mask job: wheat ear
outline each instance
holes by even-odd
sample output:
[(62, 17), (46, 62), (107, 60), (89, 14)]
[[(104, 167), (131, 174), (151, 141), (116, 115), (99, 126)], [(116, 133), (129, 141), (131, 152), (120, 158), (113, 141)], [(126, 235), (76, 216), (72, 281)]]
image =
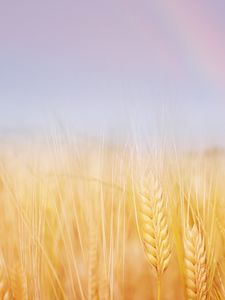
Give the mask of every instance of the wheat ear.
[(140, 225), (139, 230), (143, 245), (149, 264), (153, 266), (156, 271), (158, 280), (158, 299), (160, 299), (160, 280), (161, 276), (164, 272), (168, 266), (171, 254), (171, 249), (169, 233), (168, 225), (165, 210), (165, 205), (162, 193), (162, 190), (158, 182), (159, 181), (153, 181), (153, 190), (152, 197), (146, 188), (144, 188), (143, 193), (139, 195), (141, 199), (140, 203), (139, 214), (139, 223)]
[(204, 239), (201, 233), (195, 224), (192, 228), (186, 228), (184, 240), (184, 258), (186, 278), (186, 295), (188, 300), (193, 300), (191, 299), (199, 300), (203, 300), (207, 299), (207, 270), (206, 255)]

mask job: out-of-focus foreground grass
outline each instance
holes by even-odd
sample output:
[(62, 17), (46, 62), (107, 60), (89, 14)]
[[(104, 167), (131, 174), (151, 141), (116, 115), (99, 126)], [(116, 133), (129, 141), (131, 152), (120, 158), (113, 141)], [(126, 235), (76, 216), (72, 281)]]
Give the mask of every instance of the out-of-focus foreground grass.
[[(146, 241), (141, 237), (139, 210), (140, 195), (153, 188), (149, 175), (155, 178), (161, 187), (165, 208), (171, 251), (168, 266), (160, 278), (161, 284), (160, 299), (223, 299), (224, 267), (225, 183), (225, 157), (222, 152), (178, 155), (170, 154), (165, 151), (134, 151), (128, 147), (84, 146), (55, 145), (49, 148), (32, 146), (27, 147), (21, 146), (3, 147), (0, 152), (0, 299), (44, 299), (156, 299), (156, 278), (157, 269), (146, 258), (146, 250), (143, 246)], [(188, 266), (185, 259), (185, 233), (187, 228), (192, 229), (195, 223), (204, 241), (200, 255), (205, 252), (204, 264), (206, 279), (198, 269), (198, 255), (193, 251), (195, 263), (194, 276), (201, 282), (202, 275), (204, 297), (191, 298), (188, 288)], [(156, 225), (153, 239), (158, 230)]]

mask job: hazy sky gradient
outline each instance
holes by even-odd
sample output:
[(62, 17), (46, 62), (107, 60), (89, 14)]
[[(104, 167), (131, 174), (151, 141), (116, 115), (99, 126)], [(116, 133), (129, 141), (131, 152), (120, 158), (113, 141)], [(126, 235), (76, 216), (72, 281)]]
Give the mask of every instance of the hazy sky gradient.
[(96, 133), (103, 132), (119, 135), (135, 127), (155, 135), (160, 126), (173, 133), (177, 138), (186, 142), (217, 145), (225, 145), (225, 2), (221, 0), (182, 1), (174, 0), (143, 1), (139, 0), (121, 1), (59, 1), (55, 0), (23, 1), (10, 0), (0, 2), (0, 100), (1, 104), (0, 119), (0, 131), (13, 133), (48, 129), (59, 121), (81, 133)]

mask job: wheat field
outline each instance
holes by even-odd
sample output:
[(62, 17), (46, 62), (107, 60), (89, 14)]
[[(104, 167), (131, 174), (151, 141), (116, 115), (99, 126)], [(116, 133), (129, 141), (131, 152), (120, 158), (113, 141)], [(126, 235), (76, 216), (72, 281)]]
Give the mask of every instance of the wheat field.
[(192, 152), (167, 151), (165, 147), (142, 149), (126, 145), (121, 146), (88, 143), (78, 144), (57, 139), (45, 144), (26, 143), (2, 144), (0, 154), (0, 299), (15, 299), (19, 300), (36, 299), (50, 300), (57, 299), (142, 299), (165, 299), (225, 299), (224, 282), (225, 242), (225, 186), (225, 156), (222, 151)]

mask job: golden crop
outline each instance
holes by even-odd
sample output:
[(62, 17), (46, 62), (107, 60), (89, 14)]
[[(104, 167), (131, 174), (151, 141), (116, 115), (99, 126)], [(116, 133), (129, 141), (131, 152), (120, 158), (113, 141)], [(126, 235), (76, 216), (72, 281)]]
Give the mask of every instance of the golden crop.
[(12, 145), (1, 149), (0, 156), (0, 299), (41, 299), (45, 300), (62, 299), (142, 299), (198, 299), (225, 299), (224, 289), (225, 211), (225, 154), (218, 151), (197, 154), (175, 154), (164, 151), (136, 151), (127, 148), (86, 145), (79, 146), (63, 143), (56, 143), (51, 147), (47, 147)]

